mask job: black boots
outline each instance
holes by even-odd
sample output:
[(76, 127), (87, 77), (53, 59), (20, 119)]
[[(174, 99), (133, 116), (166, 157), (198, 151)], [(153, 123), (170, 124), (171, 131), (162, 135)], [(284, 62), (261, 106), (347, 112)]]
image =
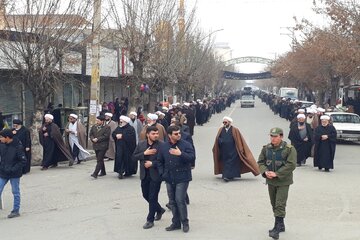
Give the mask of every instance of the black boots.
[(279, 239), (279, 233), (281, 232), (285, 232), (284, 218), (282, 217), (275, 217), (275, 221), (274, 228), (270, 230), (269, 231), (269, 237), (272, 237), (274, 239)]

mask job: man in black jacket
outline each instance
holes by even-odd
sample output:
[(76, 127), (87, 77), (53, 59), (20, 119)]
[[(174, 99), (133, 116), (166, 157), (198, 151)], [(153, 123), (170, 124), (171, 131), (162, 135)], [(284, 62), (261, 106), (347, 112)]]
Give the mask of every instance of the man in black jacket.
[(20, 187), (19, 189), (20, 182), (20, 178), (22, 175), (22, 171), (23, 167), (26, 163), (26, 159), (24, 150), (22, 145), (20, 141), (15, 137), (10, 129), (5, 129), (0, 132), (0, 193), (0, 197), (5, 186), (9, 180), (11, 185), (14, 198), (13, 210), (11, 212), (8, 216), (8, 218), (12, 218), (20, 216), (19, 209), (20, 211)]
[(23, 127), (23, 122), (19, 119), (14, 119), (13, 122), (13, 134), (18, 138), (25, 149), (25, 154), (27, 161), (24, 167), (23, 168), (23, 174), (30, 172), (31, 166), (31, 139), (30, 132), (24, 125)]
[(154, 226), (154, 220), (156, 221), (160, 220), (166, 209), (162, 208), (158, 201), (158, 195), (160, 190), (161, 184), (161, 178), (158, 171), (157, 166), (157, 156), (159, 148), (162, 143), (163, 142), (159, 142), (159, 133), (158, 129), (154, 126), (149, 126), (146, 130), (146, 140), (140, 141), (137, 146), (133, 154), (133, 161), (140, 161), (140, 174), (142, 193), (144, 198), (149, 204), (149, 212), (147, 217), (147, 221), (143, 227), (144, 229), (148, 229)]
[(181, 139), (180, 127), (176, 126), (170, 126), (167, 130), (169, 141), (161, 145), (158, 154), (159, 164), (158, 168), (161, 175), (166, 184), (170, 207), (173, 215), (172, 224), (166, 228), (166, 231), (171, 231), (181, 229), (181, 225), (182, 223), (184, 233), (189, 231), (189, 223), (186, 203), (185, 200), (189, 183), (192, 180), (191, 167), (194, 163), (195, 159), (195, 154), (194, 149), (191, 144)]

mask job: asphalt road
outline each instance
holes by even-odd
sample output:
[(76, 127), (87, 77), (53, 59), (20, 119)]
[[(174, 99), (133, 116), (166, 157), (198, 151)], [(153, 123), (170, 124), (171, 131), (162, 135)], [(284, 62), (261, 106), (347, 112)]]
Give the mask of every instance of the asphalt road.
[[(138, 175), (120, 181), (113, 171), (113, 162), (106, 162), (108, 175), (94, 180), (89, 177), (95, 166), (95, 161), (89, 161), (71, 168), (64, 166), (40, 172), (39, 167), (32, 168), (31, 173), (21, 179), (22, 202), (21, 207), (21, 217), (13, 219), (5, 218), (12, 208), (12, 196), (9, 183), (4, 190), (4, 210), (0, 210), (0, 240), (34, 239), (39, 240), (87, 239), (91, 240), (134, 239), (232, 239), (256, 240), (269, 239), (267, 231), (273, 224), (273, 217), (267, 193), (267, 188), (262, 177), (255, 177), (251, 174), (244, 174), (240, 180), (224, 183), (219, 176), (213, 176), (212, 146), (223, 116), (228, 115), (234, 119), (234, 125), (239, 127), (254, 155), (257, 158), (263, 145), (269, 142), (268, 130), (275, 126), (283, 128), (287, 137), (289, 122), (273, 115), (266, 105), (257, 100), (255, 108), (240, 108), (238, 102), (221, 114), (214, 115), (208, 124), (195, 128), (194, 140), (197, 153), (197, 162), (189, 188), (190, 202), (189, 208), (190, 232), (185, 234), (181, 231), (167, 232), (163, 229), (171, 223), (171, 214), (168, 210), (152, 229), (145, 230), (141, 227), (146, 222), (147, 205), (141, 194), (140, 183)], [(337, 144), (335, 170), (329, 173), (321, 172), (312, 167), (312, 159), (308, 159), (307, 165), (296, 169), (294, 175), (294, 183), (290, 189), (286, 219), (286, 232), (280, 234), (280, 239), (297, 240), (297, 239), (360, 240), (360, 189), (359, 185), (360, 147), (356, 144)], [(164, 183), (159, 196), (161, 205), (168, 202)]]

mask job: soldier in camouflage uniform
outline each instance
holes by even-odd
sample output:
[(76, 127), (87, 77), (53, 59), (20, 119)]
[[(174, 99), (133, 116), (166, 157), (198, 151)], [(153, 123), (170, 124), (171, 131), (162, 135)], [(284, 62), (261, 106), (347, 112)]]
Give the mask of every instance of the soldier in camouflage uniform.
[(258, 164), (262, 175), (266, 180), (270, 199), (275, 219), (274, 229), (269, 230), (269, 236), (275, 239), (279, 239), (279, 233), (285, 231), (284, 218), (286, 213), (285, 209), (288, 196), (289, 187), (293, 182), (293, 172), (296, 168), (297, 154), (296, 149), (291, 145), (283, 141), (283, 130), (279, 128), (272, 128), (270, 131), (271, 142), (263, 147), (258, 160)]

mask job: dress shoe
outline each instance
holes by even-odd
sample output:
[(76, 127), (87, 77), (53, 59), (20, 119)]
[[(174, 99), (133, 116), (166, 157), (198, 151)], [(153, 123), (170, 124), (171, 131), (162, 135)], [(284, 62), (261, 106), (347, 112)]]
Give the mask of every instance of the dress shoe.
[(43, 167), (39, 170), (45, 171), (43, 170), (48, 170), (48, 167)]
[(55, 168), (59, 166), (56, 164), (49, 166), (49, 168)]
[(160, 212), (157, 212), (155, 217), (155, 221), (157, 221), (161, 220), (162, 216), (165, 212), (166, 211), (163, 207)]
[(183, 232), (187, 233), (189, 230), (189, 225), (190, 224), (186, 223), (184, 224), (183, 225)]
[(123, 179), (124, 175), (123, 177), (123, 174), (119, 173), (118, 177), (119, 179)]
[(167, 203), (166, 206), (170, 211), (171, 209), (171, 207), (169, 203)]
[(9, 218), (13, 218), (21, 216), (20, 215), (20, 213), (16, 211), (12, 211), (7, 217)]
[(68, 165), (71, 166), (73, 166), (74, 162), (74, 160), (70, 160)]
[(100, 176), (105, 176), (107, 174), (105, 173), (101, 173), (97, 176), (102, 177)]
[(148, 221), (143, 225), (143, 229), (148, 229), (153, 227), (154, 225), (154, 223), (149, 221)]
[(227, 178), (223, 178), (223, 179), (225, 182), (229, 182), (231, 180)]
[(95, 174), (91, 174), (90, 176), (96, 179), (97, 179), (97, 175)]
[(181, 226), (179, 225), (171, 224), (170, 226), (165, 228), (166, 231), (172, 231), (181, 229)]

